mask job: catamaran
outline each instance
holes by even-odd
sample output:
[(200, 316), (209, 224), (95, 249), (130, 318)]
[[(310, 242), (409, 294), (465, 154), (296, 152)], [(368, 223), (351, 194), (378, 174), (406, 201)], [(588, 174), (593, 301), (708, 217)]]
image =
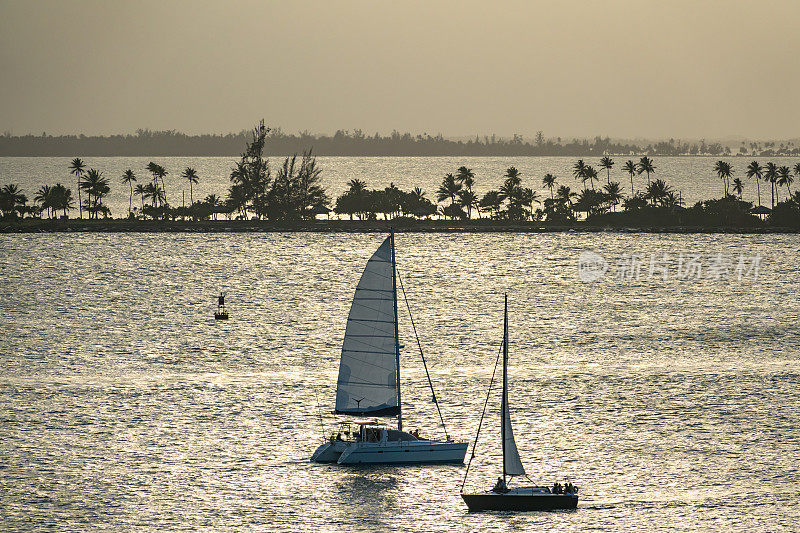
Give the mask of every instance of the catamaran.
[[(469, 463), (468, 463), (461, 489), (461, 495), (470, 511), (538, 511), (576, 508), (578, 501), (577, 488), (568, 483), (563, 486), (557, 483), (552, 488), (545, 486), (526, 486), (509, 488), (506, 483), (517, 476), (527, 476), (518, 451), (512, 430), (508, 394), (508, 345), (509, 341), (508, 326), (508, 299), (505, 295), (504, 332), (502, 350), (503, 364), (501, 408), (501, 438), (503, 457), (503, 467), (502, 476), (492, 490), (479, 493), (464, 493), (464, 487), (471, 462), (474, 457), (483, 418), (482, 415)], [(491, 383), (488, 392), (491, 394)]]
[[(359, 417), (363, 420), (342, 424), (339, 431), (316, 449), (311, 458), (313, 462), (347, 464), (394, 464), (463, 463), (468, 443), (453, 441), (445, 431), (446, 440), (430, 440), (420, 437), (418, 432), (404, 432), (403, 426), (400, 379), (400, 351), (397, 298), (397, 281), (403, 282), (396, 270), (394, 233), (392, 231), (369, 260), (357, 286), (347, 321), (338, 374), (335, 408), (335, 414)], [(365, 417), (397, 417), (397, 429), (372, 421), (364, 421)], [(443, 427), (445, 427), (429, 374), (428, 380), (436, 407)], [(427, 374), (427, 366), (417, 337), (424, 366)], [(411, 322), (416, 337), (416, 330), (412, 316)]]

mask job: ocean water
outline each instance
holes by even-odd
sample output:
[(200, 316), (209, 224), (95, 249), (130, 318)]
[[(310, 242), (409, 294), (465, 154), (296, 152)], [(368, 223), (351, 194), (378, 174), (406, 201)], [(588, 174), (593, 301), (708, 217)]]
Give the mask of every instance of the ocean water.
[[(461, 165), (474, 169), (476, 182), (474, 188), (480, 195), (501, 185), (507, 168), (513, 165), (519, 170), (524, 186), (536, 190), (543, 200), (551, 195), (541, 181), (546, 172), (557, 176), (557, 186), (566, 185), (578, 193), (584, 186), (572, 177), (572, 168), (578, 157), (319, 157), (318, 162), (323, 171), (323, 183), (333, 200), (347, 189), (347, 183), (354, 178), (361, 179), (371, 188), (382, 189), (393, 183), (405, 191), (420, 186), (428, 198), (435, 201), (437, 189), (446, 173), (455, 173)], [(220, 157), (162, 157), (155, 160), (169, 172), (165, 182), (169, 203), (174, 206), (190, 204), (190, 196), (197, 200), (212, 194), (224, 199), (230, 185), (229, 176), (236, 158)], [(704, 157), (654, 157), (656, 171), (650, 179), (663, 178), (681, 197), (687, 207), (698, 201), (722, 197), (723, 186), (713, 169), (718, 158)], [(2, 157), (0, 161), (0, 186), (10, 183), (19, 184), (31, 203), (37, 190), (43, 185), (53, 185), (58, 182), (70, 187), (77, 199), (75, 179), (68, 171), (71, 158), (57, 157)], [(111, 192), (106, 201), (114, 217), (127, 217), (130, 200), (130, 187), (119, 182), (125, 169), (132, 169), (140, 181), (146, 182), (152, 177), (144, 168), (154, 158), (140, 157), (83, 157), (87, 167), (102, 171), (111, 184)], [(745, 170), (752, 158), (730, 157), (724, 159), (733, 165), (734, 177), (740, 177), (745, 185), (743, 199), (756, 203), (758, 192), (757, 184), (746, 177)], [(614, 156), (615, 166), (610, 174), (611, 179), (620, 182), (623, 193), (628, 197), (631, 193), (630, 176), (621, 169), (627, 158), (637, 162), (640, 156)], [(189, 184), (179, 176), (187, 166), (195, 168), (200, 181), (190, 193)], [(599, 158), (582, 158), (598, 170), (599, 186), (607, 182), (606, 172), (598, 166)], [(644, 191), (648, 179), (644, 174), (633, 178), (633, 191)], [(769, 186), (761, 182), (761, 204), (769, 206), (771, 201)], [(800, 161), (796, 158), (777, 157), (769, 159), (779, 165), (792, 166)], [(283, 159), (271, 157), (273, 174)], [(787, 191), (784, 186), (779, 192), (779, 198), (786, 198)], [(133, 206), (141, 200), (134, 195)], [(760, 158), (762, 166), (768, 160)]]
[[(450, 434), (458, 439), (473, 440), (502, 335), (503, 292), (509, 293), (511, 409), (517, 444), (530, 477), (538, 484), (568, 479), (582, 488), (580, 505), (574, 512), (469, 514), (459, 496), (464, 466), (350, 467), (312, 464), (307, 459), (334, 425), (333, 406), (338, 357), (350, 301), (364, 263), (385, 236), (378, 234), (60, 234), (0, 235), (0, 530), (24, 530), (497, 531), (797, 531), (800, 526), (800, 294), (800, 237), (793, 235), (576, 234), (397, 234), (397, 260)], [(401, 308), (402, 373), (405, 427), (442, 437), (407, 317)], [(469, 490), (491, 487), (499, 472), (499, 392), (494, 391), (467, 484)], [(578, 257), (589, 249), (603, 258), (608, 270), (593, 283), (580, 281)], [(215, 295), (224, 290), (231, 315), (229, 322), (214, 321)], [(686, 275), (686, 258), (694, 256), (702, 270)]]

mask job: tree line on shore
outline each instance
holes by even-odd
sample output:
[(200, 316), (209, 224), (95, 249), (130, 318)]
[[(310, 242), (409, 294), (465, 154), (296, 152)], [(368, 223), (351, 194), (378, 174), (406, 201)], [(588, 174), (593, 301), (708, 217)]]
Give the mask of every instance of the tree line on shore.
[[(223, 216), (229, 219), (308, 220), (331, 213), (351, 219), (370, 220), (399, 218), (468, 220), (473, 218), (521, 222), (532, 221), (559, 224), (571, 224), (583, 220), (614, 223), (659, 221), (685, 223), (757, 225), (768, 215), (766, 222), (776, 225), (797, 225), (800, 221), (800, 192), (791, 189), (795, 176), (800, 177), (800, 162), (791, 167), (753, 161), (745, 168), (745, 176), (756, 183), (758, 205), (741, 200), (745, 184), (728, 161), (718, 160), (714, 168), (721, 185), (722, 198), (697, 203), (686, 209), (681, 194), (657, 176), (657, 167), (651, 157), (643, 156), (636, 162), (630, 159), (620, 166), (630, 184), (630, 194), (625, 193), (627, 186), (611, 178), (616, 162), (608, 154), (600, 158), (596, 168), (581, 158), (574, 163), (570, 183), (578, 182), (581, 189), (577, 193), (561, 178), (549, 173), (541, 177), (541, 184), (547, 192), (544, 196), (524, 183), (522, 174), (513, 166), (506, 169), (501, 187), (479, 195), (474, 189), (476, 178), (473, 171), (465, 166), (445, 175), (432, 200), (418, 187), (405, 192), (391, 183), (383, 189), (370, 189), (359, 179), (350, 180), (347, 190), (332, 202), (321, 182), (321, 171), (312, 152), (286, 157), (273, 175), (264, 153), (270, 131), (262, 121), (252, 132), (245, 149), (229, 175), (231, 184), (224, 200), (212, 194), (196, 202), (193, 197), (194, 187), (200, 179), (195, 169), (188, 167), (179, 176), (189, 188), (189, 205), (182, 194), (181, 206), (170, 205), (166, 180), (169, 173), (162, 165), (151, 161), (145, 168), (146, 176), (137, 176), (133, 169), (127, 169), (119, 179), (128, 188), (129, 204), (127, 216), (131, 219), (178, 219), (203, 220)], [(74, 158), (68, 169), (76, 181), (77, 200), (70, 188), (59, 183), (43, 186), (34, 194), (32, 206), (17, 185), (9, 184), (0, 189), (0, 210), (4, 218), (31, 217), (66, 218), (76, 209), (78, 218), (106, 218), (112, 214), (104, 202), (112, 187), (102, 171), (87, 167), (80, 158)], [(761, 182), (770, 188), (770, 209), (762, 205)], [(641, 180), (642, 192), (638, 190), (634, 180)], [(787, 193), (781, 201), (783, 187)]]
[[(463, 140), (446, 138), (440, 134), (436, 135), (393, 132), (389, 135), (367, 134), (361, 130), (338, 130), (332, 135), (306, 133), (288, 134), (277, 128), (269, 131), (265, 154), (275, 156), (309, 151), (313, 146), (315, 154), (327, 156), (556, 156), (582, 157), (601, 156), (606, 154), (664, 156), (695, 155), (721, 157), (736, 156), (771, 157), (800, 155), (800, 147), (793, 141), (742, 141), (738, 144), (715, 141), (687, 141), (672, 139), (660, 141), (616, 140), (599, 136), (589, 139), (547, 137), (540, 131), (531, 139), (525, 139), (520, 135), (505, 137), (486, 135)], [(68, 135), (54, 136), (45, 134), (16, 136), (6, 133), (0, 137), (0, 156), (69, 156), (78, 152), (89, 156), (231, 156), (239, 154), (240, 147), (249, 140), (250, 132), (246, 130), (238, 133), (190, 135), (175, 131), (153, 131), (141, 129), (134, 134), (102, 136)]]

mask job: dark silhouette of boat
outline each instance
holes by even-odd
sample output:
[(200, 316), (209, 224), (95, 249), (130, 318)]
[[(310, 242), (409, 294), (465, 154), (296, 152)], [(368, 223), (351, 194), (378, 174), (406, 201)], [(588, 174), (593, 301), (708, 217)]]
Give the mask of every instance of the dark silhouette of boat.
[(228, 320), (229, 316), (227, 310), (226, 310), (224, 301), (225, 297), (223, 293), (220, 293), (218, 300), (218, 309), (215, 313), (215, 320)]
[[(515, 476), (523, 476), (527, 477), (517, 449), (511, 425), (508, 396), (508, 307), (506, 294), (505, 301), (503, 350), (503, 377), (501, 407), (501, 437), (503, 456), (503, 471), (494, 488), (489, 491), (468, 494), (463, 491), (469, 469), (468, 463), (461, 494), (470, 511), (544, 511), (576, 508), (578, 501), (577, 488), (568, 483), (563, 487), (557, 483), (552, 488), (545, 486), (530, 486), (507, 488), (506, 479), (512, 480)], [(470, 462), (474, 456), (481, 425), (480, 423)]]

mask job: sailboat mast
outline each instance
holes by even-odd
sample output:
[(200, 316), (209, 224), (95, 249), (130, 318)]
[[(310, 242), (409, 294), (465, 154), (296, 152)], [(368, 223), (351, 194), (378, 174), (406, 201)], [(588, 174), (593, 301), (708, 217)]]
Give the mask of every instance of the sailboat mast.
[(508, 385), (507, 376), (508, 348), (508, 316), (507, 293), (504, 296), (504, 326), (503, 349), (503, 381), (501, 407), (501, 437), (503, 457), (503, 479), (505, 482), (506, 474), (506, 426), (505, 422), (506, 418), (505, 414), (507, 409), (506, 403), (507, 397), (507, 389)]
[(398, 318), (397, 295), (396, 272), (394, 234), (393, 228), (390, 233), (390, 245), (391, 251), (392, 273), (393, 303), (394, 319), (395, 346), (396, 358), (396, 379), (397, 397), (398, 419), (398, 430), (402, 432), (402, 414), (401, 401), (400, 378), (400, 358), (399, 337)]

